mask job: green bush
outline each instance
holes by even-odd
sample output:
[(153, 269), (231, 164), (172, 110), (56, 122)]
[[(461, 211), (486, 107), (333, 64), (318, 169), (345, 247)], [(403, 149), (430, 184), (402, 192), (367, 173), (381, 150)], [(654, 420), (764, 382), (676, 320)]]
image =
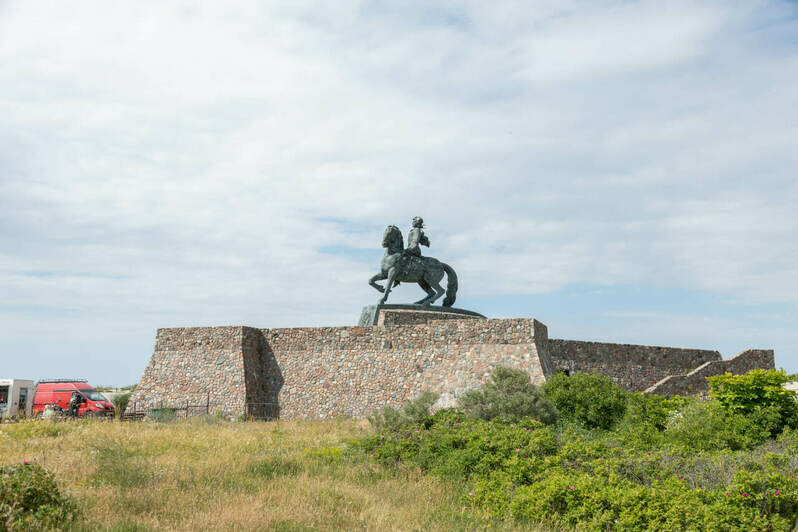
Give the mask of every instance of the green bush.
[(430, 416), (430, 410), (438, 398), (438, 394), (427, 391), (423, 391), (417, 398), (407, 402), (403, 405), (401, 410), (387, 406), (373, 412), (368, 418), (373, 427), (377, 430), (382, 430), (388, 427), (399, 427), (407, 425), (417, 425), (424, 424)]
[(549, 426), (518, 414), (538, 392), (523, 375), (499, 369), (482, 391), (471, 392), (461, 405), (464, 409), (442, 409), (432, 416), (419, 415), (413, 424), (404, 410), (394, 410), (402, 423), (385, 423), (382, 432), (359, 441), (357, 445), (377, 461), (389, 466), (403, 463), (415, 465), (423, 471), (463, 484), (463, 501), (498, 519), (514, 518), (517, 522), (586, 530), (791, 530), (798, 517), (798, 433), (787, 426), (776, 440), (768, 440), (777, 405), (761, 406), (746, 415), (732, 411), (718, 400), (677, 397), (669, 398), (624, 392), (604, 377), (582, 374), (553, 377), (543, 389), (562, 410), (562, 422)]
[[(386, 431), (361, 440), (360, 447), (386, 466), (403, 462), (417, 465), (421, 470), (446, 478), (464, 480), (464, 500), (496, 517), (588, 530), (789, 530), (798, 515), (798, 459), (798, 437), (787, 430), (779, 441), (743, 454), (727, 450), (698, 451), (679, 446), (643, 451), (620, 446), (614, 432), (590, 430), (574, 426), (550, 427), (529, 419), (513, 422), (499, 417), (490, 421), (469, 418), (454, 410), (436, 412), (430, 426)], [(707, 403), (691, 402), (689, 408), (704, 407)], [(711, 407), (722, 413), (720, 405)]]
[(22, 463), (24, 464), (0, 466), (0, 530), (66, 529), (77, 519), (78, 513), (77, 507), (73, 499), (60, 491), (52, 474), (35, 463)]
[(527, 418), (514, 423), (502, 418), (487, 421), (479, 419), (463, 418), (457, 421), (457, 416), (437, 415), (430, 419), (430, 426), (404, 427), (397, 430), (385, 430), (360, 442), (361, 446), (377, 460), (386, 464), (408, 461), (416, 464), (424, 470), (433, 472), (442, 476), (469, 477), (473, 475), (485, 475), (499, 468), (512, 469), (512, 476), (520, 480), (542, 468), (541, 458), (557, 453), (557, 441), (554, 433), (540, 422)]
[(645, 486), (611, 475), (603, 476), (555, 473), (536, 483), (518, 488), (510, 505), (510, 512), (514, 517), (522, 519), (543, 520), (563, 526), (594, 530), (783, 530), (790, 530), (790, 519), (776, 511), (763, 512), (748, 500), (753, 500), (750, 493), (732, 498), (718, 492), (691, 488), (679, 479), (672, 478)]
[(768, 431), (770, 435), (776, 435), (786, 427), (798, 428), (798, 405), (796, 392), (782, 387), (786, 383), (793, 379), (782, 370), (774, 370), (754, 369), (743, 375), (733, 375), (729, 374), (707, 377), (710, 388), (710, 395), (718, 401), (729, 412), (749, 417)]
[(716, 401), (693, 400), (678, 410), (672, 411), (664, 433), (666, 440), (687, 449), (700, 450), (718, 450), (729, 449), (734, 450), (749, 449), (765, 441), (769, 435), (768, 431), (763, 429), (755, 420), (745, 416), (728, 412)]
[[(791, 429), (777, 389), (759, 396), (747, 409), (730, 406), (742, 402), (739, 395), (727, 394), (725, 401), (678, 397), (669, 398), (622, 391), (606, 378), (594, 375), (555, 376), (545, 384), (543, 398), (524, 373), (499, 367), (485, 388), (465, 395), (458, 409), (443, 409), (430, 416), (422, 401), (418, 407), (392, 411), (395, 419), (382, 415), (382, 431), (359, 441), (356, 445), (376, 460), (390, 467), (404, 462), (463, 486), (463, 501), (497, 519), (511, 518), (521, 523), (588, 530), (791, 530), (798, 522), (798, 431)], [(559, 423), (547, 426), (540, 422), (546, 416), (522, 417), (519, 413), (542, 409), (532, 399), (545, 400), (548, 396), (563, 414)], [(780, 422), (784, 424), (777, 439), (768, 439)]]
[(128, 405), (133, 392), (126, 392), (121, 394), (117, 395), (113, 398), (112, 402), (115, 408), (115, 417), (121, 417), (124, 413)]
[(458, 402), (458, 407), (472, 417), (488, 420), (500, 417), (510, 420), (517, 420), (528, 417), (550, 424), (557, 420), (557, 411), (551, 402), (544, 397), (539, 387), (531, 383), (529, 374), (524, 371), (500, 366), (496, 366), (489, 380), (482, 389), (470, 391), (463, 395)]
[(613, 383), (608, 377), (596, 374), (578, 373), (570, 376), (560, 373), (549, 378), (542, 386), (545, 397), (549, 399), (560, 413), (563, 419), (580, 423), (589, 428), (611, 429), (624, 416), (626, 409), (626, 392), (621, 388)]
[(666, 426), (671, 412), (677, 410), (684, 405), (693, 401), (693, 399), (677, 396), (669, 398), (655, 394), (649, 394), (641, 392), (632, 392), (627, 394), (627, 406), (624, 421), (633, 425), (647, 425), (657, 430), (664, 430)]

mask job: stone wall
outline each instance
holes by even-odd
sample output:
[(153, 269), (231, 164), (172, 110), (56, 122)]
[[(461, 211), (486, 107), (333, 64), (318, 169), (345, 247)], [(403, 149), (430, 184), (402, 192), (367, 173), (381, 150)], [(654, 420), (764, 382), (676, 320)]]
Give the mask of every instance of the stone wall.
[(451, 406), (463, 392), (483, 385), (496, 364), (524, 369), (540, 385), (553, 368), (545, 348), (546, 326), (532, 319), (494, 320), (435, 320), (424, 325), (371, 327), (327, 327), (260, 330), (246, 327), (159, 329), (153, 356), (131, 400), (140, 409), (210, 402), (210, 410), (222, 410), (232, 415), (247, 413), (260, 417), (303, 418), (324, 418), (338, 415), (362, 417), (381, 406), (399, 406), (425, 389), (441, 393), (440, 406)]
[(749, 351), (723, 362), (716, 351), (548, 339), (546, 326), (534, 319), (445, 319), (416, 324), (389, 324), (374, 326), (259, 329), (244, 327), (211, 327), (158, 330), (153, 355), (130, 402), (140, 409), (162, 406), (208, 405), (210, 411), (221, 410), (233, 415), (248, 413), (257, 417), (322, 418), (340, 415), (362, 417), (383, 406), (397, 407), (426, 389), (441, 394), (438, 406), (452, 406), (464, 392), (482, 386), (497, 364), (526, 370), (536, 385), (558, 370), (597, 372), (611, 377), (614, 381), (628, 390), (643, 390), (657, 383), (657, 393), (687, 393), (699, 389), (705, 375), (726, 372), (742, 373), (754, 367), (773, 368), (773, 351)]
[(669, 375), (685, 373), (706, 362), (721, 360), (721, 355), (716, 351), (667, 347), (551, 339), (547, 342), (549, 353), (556, 370), (572, 373), (576, 371), (598, 373), (609, 376), (615, 383), (631, 391), (641, 391)]
[(442, 394), (438, 406), (450, 406), (466, 391), (481, 386), (497, 364), (524, 369), (537, 384), (542, 383), (552, 368), (545, 347), (537, 342), (536, 333), (540, 336), (545, 329), (545, 325), (531, 319), (495, 320), (468, 320), (433, 321), (425, 325), (407, 326), (312, 328), (306, 329), (266, 329), (262, 330), (269, 357), (273, 356), (279, 372), (271, 386), (273, 390), (279, 387), (280, 418), (324, 418), (339, 415), (362, 417), (383, 406), (399, 406), (425, 389)]
[(705, 392), (709, 389), (706, 377), (727, 373), (742, 374), (757, 368), (771, 369), (775, 367), (774, 350), (757, 350), (753, 349), (744, 351), (726, 360), (711, 361), (703, 364), (687, 374), (667, 376), (645, 390), (648, 393), (654, 393), (665, 396), (680, 395), (692, 395)]
[(245, 408), (249, 384), (258, 389), (259, 377), (251, 372), (247, 378), (244, 349), (246, 344), (248, 352), (246, 360), (250, 364), (258, 364), (252, 352), (253, 339), (251, 334), (245, 334), (245, 327), (203, 327), (190, 328), (158, 329), (153, 355), (130, 401), (131, 408), (175, 407), (190, 406), (239, 411)]

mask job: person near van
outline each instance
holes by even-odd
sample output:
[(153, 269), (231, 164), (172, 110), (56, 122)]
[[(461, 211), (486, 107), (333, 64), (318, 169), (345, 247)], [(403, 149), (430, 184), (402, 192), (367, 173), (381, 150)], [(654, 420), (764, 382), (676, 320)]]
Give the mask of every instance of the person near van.
[(77, 416), (79, 407), (82, 401), (79, 392), (73, 391), (70, 398), (69, 407), (69, 411), (71, 416)]

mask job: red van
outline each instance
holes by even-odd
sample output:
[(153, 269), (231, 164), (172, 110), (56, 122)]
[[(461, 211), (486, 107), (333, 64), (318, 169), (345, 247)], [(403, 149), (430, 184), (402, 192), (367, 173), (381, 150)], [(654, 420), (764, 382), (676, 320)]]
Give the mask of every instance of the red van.
[(36, 388), (33, 407), (33, 415), (42, 414), (47, 404), (52, 404), (66, 410), (68, 409), (72, 393), (77, 391), (82, 399), (78, 411), (78, 416), (99, 416), (114, 415), (114, 406), (107, 398), (90, 386), (86, 380), (66, 379), (40, 380)]

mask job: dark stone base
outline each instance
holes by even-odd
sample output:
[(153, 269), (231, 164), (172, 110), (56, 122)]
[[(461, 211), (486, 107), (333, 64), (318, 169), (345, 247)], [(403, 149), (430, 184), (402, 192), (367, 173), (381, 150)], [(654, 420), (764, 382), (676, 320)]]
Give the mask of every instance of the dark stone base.
[(382, 305), (371, 305), (363, 308), (358, 326), (393, 325), (419, 325), (434, 320), (463, 319), (488, 319), (484, 316), (472, 311), (450, 307), (417, 305), (413, 304), (386, 304)]

